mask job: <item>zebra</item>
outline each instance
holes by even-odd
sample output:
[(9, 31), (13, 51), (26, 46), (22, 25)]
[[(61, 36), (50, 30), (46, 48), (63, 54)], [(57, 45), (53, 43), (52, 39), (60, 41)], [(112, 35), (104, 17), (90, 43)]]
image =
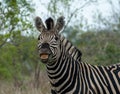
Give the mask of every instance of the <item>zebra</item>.
[[(54, 21), (52, 18), (48, 18), (45, 22), (46, 24), (46, 28), (42, 21), (40, 17), (36, 17), (35, 21), (35, 25), (36, 27), (41, 33), (38, 38), (38, 51), (40, 58), (41, 62), (42, 62), (46, 65), (46, 69), (48, 77), (52, 87), (51, 88), (51, 93), (54, 94), (120, 94), (120, 63), (108, 66), (98, 66), (89, 64), (81, 61), (81, 51), (75, 47), (68, 43), (70, 42), (59, 34), (59, 33), (63, 28), (65, 24), (64, 17), (62, 17), (62, 16), (58, 18), (56, 23), (54, 26)], [(66, 40), (67, 42), (63, 41)], [(73, 47), (74, 49), (71, 48)], [(66, 43), (66, 47), (65, 45)], [(74, 56), (73, 54), (74, 52)]]

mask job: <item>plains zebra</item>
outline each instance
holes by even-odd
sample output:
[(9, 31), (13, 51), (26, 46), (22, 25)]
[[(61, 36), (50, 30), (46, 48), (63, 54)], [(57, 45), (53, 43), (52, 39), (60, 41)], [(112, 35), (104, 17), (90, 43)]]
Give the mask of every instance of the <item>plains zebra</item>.
[[(109, 66), (98, 66), (92, 65), (85, 63), (81, 62), (81, 58), (77, 59), (79, 55), (80, 54), (75, 54), (78, 56), (74, 56), (70, 50), (69, 46), (68, 45), (70, 44), (67, 44), (68, 48), (66, 50), (66, 46), (65, 46), (61, 36), (59, 33), (59, 31), (63, 28), (64, 24), (64, 18), (62, 17), (58, 18), (56, 25), (54, 25), (54, 22), (52, 18), (48, 18), (46, 21), (46, 28), (44, 25), (42, 21), (39, 17), (36, 17), (35, 23), (36, 27), (41, 33), (38, 38), (38, 49), (41, 61), (46, 64), (47, 72), (52, 88), (52, 94), (120, 94), (120, 64), (116, 64)], [(78, 49), (73, 49), (75, 50), (79, 52)], [(67, 43), (66, 41), (65, 44)]]

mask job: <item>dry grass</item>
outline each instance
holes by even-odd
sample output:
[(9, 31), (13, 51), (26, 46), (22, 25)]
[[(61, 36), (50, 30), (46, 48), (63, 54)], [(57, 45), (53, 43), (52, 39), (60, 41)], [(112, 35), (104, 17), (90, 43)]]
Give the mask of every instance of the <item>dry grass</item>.
[(34, 81), (32, 80), (26, 81), (24, 85), (23, 84), (22, 88), (15, 87), (12, 82), (10, 82), (0, 81), (0, 94), (50, 94), (50, 85), (48, 81), (48, 79), (45, 73), (43, 72), (40, 73), (39, 88), (35, 88), (34, 85)]

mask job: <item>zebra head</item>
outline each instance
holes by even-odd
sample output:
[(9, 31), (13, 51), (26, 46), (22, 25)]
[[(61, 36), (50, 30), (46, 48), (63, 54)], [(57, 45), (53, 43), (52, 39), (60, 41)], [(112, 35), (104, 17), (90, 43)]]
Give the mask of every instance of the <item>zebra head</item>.
[(41, 33), (38, 38), (38, 49), (40, 58), (43, 63), (47, 63), (50, 64), (54, 62), (59, 58), (60, 54), (60, 37), (59, 33), (62, 29), (65, 23), (64, 21), (64, 17), (62, 16), (58, 18), (55, 26), (54, 23), (54, 22), (52, 18), (49, 18), (45, 21), (46, 25), (46, 26), (44, 25), (40, 17), (36, 17), (35, 22), (36, 27)]

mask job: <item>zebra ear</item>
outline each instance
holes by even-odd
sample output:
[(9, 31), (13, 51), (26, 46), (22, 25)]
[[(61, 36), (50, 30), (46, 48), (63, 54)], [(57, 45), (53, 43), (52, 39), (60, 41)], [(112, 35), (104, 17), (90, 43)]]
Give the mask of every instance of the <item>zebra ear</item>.
[(60, 32), (64, 26), (65, 24), (64, 17), (62, 16), (58, 18), (57, 21), (55, 28), (57, 31), (58, 32)]
[(43, 23), (41, 18), (40, 17), (36, 17), (35, 20), (35, 25), (37, 29), (41, 32), (43, 32), (45, 29), (45, 27)]
[(47, 28), (47, 30), (53, 29), (54, 27), (54, 21), (51, 17), (49, 18), (45, 21)]

